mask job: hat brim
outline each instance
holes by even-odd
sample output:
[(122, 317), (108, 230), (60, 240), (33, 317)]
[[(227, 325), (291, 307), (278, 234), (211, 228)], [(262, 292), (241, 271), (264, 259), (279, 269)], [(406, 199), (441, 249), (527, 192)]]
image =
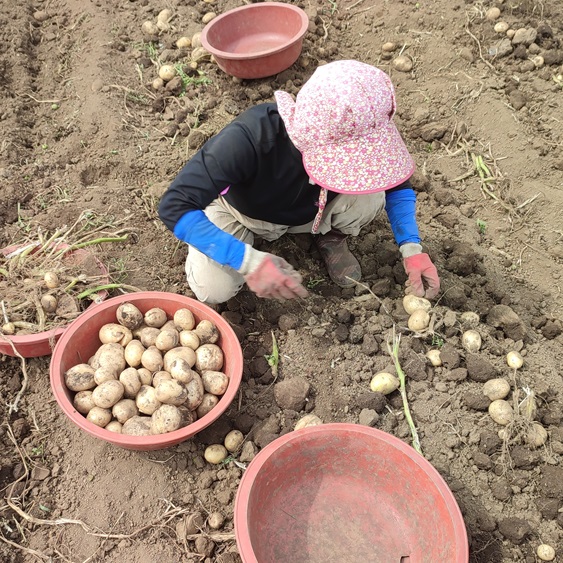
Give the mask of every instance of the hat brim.
[(390, 122), (384, 126), (378, 126), (377, 134), (360, 137), (344, 143), (325, 144), (303, 150), (303, 165), (311, 179), (320, 186), (334, 192), (355, 194), (366, 193), (373, 193), (386, 190), (399, 185), (411, 177), (415, 169), (415, 164), (394, 124)]

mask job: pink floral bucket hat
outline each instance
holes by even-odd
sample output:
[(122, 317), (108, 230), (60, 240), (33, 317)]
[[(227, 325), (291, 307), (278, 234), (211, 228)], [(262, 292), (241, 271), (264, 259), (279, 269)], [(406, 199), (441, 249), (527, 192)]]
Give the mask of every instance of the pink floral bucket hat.
[(302, 154), (304, 167), (313, 182), (328, 190), (343, 193), (372, 193), (392, 188), (407, 180), (414, 171), (415, 165), (393, 121), (396, 106), (394, 88), (388, 75), (381, 70), (368, 64), (352, 60), (340, 60), (318, 67), (294, 99), (288, 92), (276, 91), (275, 96), (279, 112), (292, 142)]

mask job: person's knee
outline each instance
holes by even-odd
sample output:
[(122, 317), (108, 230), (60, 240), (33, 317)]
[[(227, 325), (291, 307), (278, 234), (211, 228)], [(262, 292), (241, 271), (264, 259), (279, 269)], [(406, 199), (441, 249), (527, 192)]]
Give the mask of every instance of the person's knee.
[(212, 265), (209, 261), (205, 267), (198, 267), (198, 265), (190, 263), (189, 258), (186, 262), (186, 273), (188, 285), (200, 302), (212, 304), (224, 303), (236, 295), (240, 290), (244, 283), (244, 278), (234, 270)]
[(242, 287), (242, 284), (232, 284), (228, 286), (226, 285), (222, 287), (215, 287), (203, 286), (196, 284), (194, 284), (188, 280), (188, 284), (199, 302), (211, 304), (217, 304), (224, 303), (237, 295)]

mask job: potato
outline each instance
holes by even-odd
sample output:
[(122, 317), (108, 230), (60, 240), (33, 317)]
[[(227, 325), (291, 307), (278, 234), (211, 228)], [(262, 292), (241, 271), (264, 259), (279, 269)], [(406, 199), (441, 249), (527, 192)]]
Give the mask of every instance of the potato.
[(116, 380), (109, 380), (97, 386), (93, 391), (92, 398), (96, 406), (106, 409), (110, 408), (118, 402), (123, 397), (125, 389), (122, 383)]
[(201, 373), (201, 377), (204, 388), (206, 392), (211, 393), (218, 396), (223, 395), (226, 391), (228, 387), (229, 382), (229, 378), (223, 372), (211, 370), (206, 370)]
[(179, 342), (179, 333), (175, 330), (161, 330), (155, 341), (155, 345), (160, 351), (166, 352), (178, 346)]
[(139, 391), (135, 399), (136, 405), (140, 412), (148, 415), (152, 415), (157, 408), (161, 406), (161, 402), (156, 399), (156, 394), (155, 389), (151, 386), (147, 385), (143, 385)]
[(111, 420), (105, 427), (106, 430), (116, 433), (122, 433), (122, 424), (116, 420)]
[(218, 530), (222, 528), (225, 522), (225, 516), (219, 512), (213, 512), (208, 515), (207, 522), (210, 528), (214, 530)]
[(214, 464), (218, 464), (225, 460), (228, 456), (228, 450), (221, 444), (214, 444), (207, 447), (204, 453), (204, 457), (209, 463)]
[(498, 399), (491, 402), (488, 408), (488, 411), (491, 417), (495, 422), (504, 426), (508, 425), (513, 419), (513, 411), (512, 407), (508, 401), (502, 399)]
[(201, 344), (198, 335), (192, 330), (182, 330), (179, 335), (179, 341), (181, 346), (188, 347), (195, 351)]
[(154, 36), (158, 35), (160, 31), (158, 27), (152, 21), (148, 20), (144, 22), (143, 23), (141, 27), (143, 33), (149, 36)]
[(194, 378), (185, 386), (187, 391), (188, 396), (185, 404), (191, 411), (195, 410), (199, 407), (202, 402), (204, 394), (204, 387), (200, 375), (194, 372)]
[(201, 37), (201, 32), (197, 32), (192, 35), (191, 42), (192, 47), (194, 48), (202, 46)]
[(295, 425), (294, 430), (298, 430), (304, 428), (312, 426), (321, 425), (323, 421), (319, 417), (313, 414), (307, 414), (300, 419)]
[(420, 332), (427, 328), (430, 322), (430, 315), (426, 310), (422, 309), (416, 309), (410, 316), (407, 322), (407, 325), (409, 329), (416, 332)]
[(202, 400), (200, 404), (196, 410), (198, 418), (200, 418), (204, 416), (214, 408), (218, 404), (219, 400), (217, 396), (210, 393), (204, 393)]
[(160, 329), (161, 332), (166, 330), (170, 330), (175, 331), (179, 333), (179, 331), (173, 320), (168, 320)]
[(76, 410), (80, 413), (85, 415), (95, 406), (96, 406), (92, 398), (92, 391), (88, 390), (77, 392), (73, 400), (73, 405)]
[(508, 366), (514, 369), (519, 369), (523, 364), (523, 358), (519, 352), (515, 351), (510, 351), (506, 356), (506, 361)]
[(215, 344), (209, 344), (202, 344), (195, 352), (196, 358), (195, 367), (200, 373), (207, 370), (218, 371), (222, 369), (224, 361), (224, 356), (221, 348)]
[(157, 339), (160, 333), (160, 329), (153, 327), (148, 327), (148, 326), (141, 329), (139, 333), (138, 337), (144, 347), (147, 348), (155, 345)]
[(107, 381), (114, 380), (118, 380), (118, 373), (113, 369), (108, 368), (104, 367), (100, 367), (96, 369), (94, 376), (97, 386)]
[(92, 389), (97, 386), (94, 377), (95, 372), (94, 368), (87, 364), (77, 364), (69, 369), (65, 374), (65, 383), (67, 388), (72, 391), (83, 391)]
[(150, 309), (145, 313), (144, 318), (144, 323), (149, 327), (161, 328), (168, 320), (166, 312), (160, 308), (156, 307)]
[(548, 431), (539, 423), (535, 422), (530, 425), (526, 434), (525, 440), (528, 445), (533, 448), (537, 448), (542, 446), (546, 443), (548, 436)]
[(137, 369), (141, 382), (142, 385), (151, 385), (153, 380), (153, 375), (151, 371), (143, 367), (141, 367)]
[(147, 416), (134, 416), (125, 422), (122, 427), (122, 434), (136, 436), (147, 436), (151, 434), (151, 418)]
[(153, 375), (152, 380), (152, 386), (156, 388), (161, 381), (166, 380), (171, 380), (172, 378), (171, 374), (169, 372), (165, 371), (158, 371)]
[(242, 445), (244, 441), (244, 435), (238, 430), (231, 430), (226, 436), (224, 440), (224, 445), (226, 449), (230, 452), (236, 452)]
[(137, 369), (130, 367), (123, 370), (119, 376), (119, 380), (124, 388), (124, 397), (127, 399), (134, 399), (139, 391), (142, 385), (141, 378)]
[(40, 302), (41, 306), (46, 313), (54, 313), (57, 308), (58, 302), (57, 298), (53, 295), (49, 294), (46, 294), (41, 297)]
[(127, 364), (132, 367), (136, 368), (141, 365), (141, 358), (143, 353), (146, 349), (143, 345), (139, 340), (134, 339), (125, 346), (124, 353), (124, 357)]
[(399, 55), (392, 61), (393, 67), (397, 70), (401, 72), (406, 72), (404, 73), (410, 72), (413, 68), (413, 60), (409, 56), (405, 55)]
[(174, 314), (173, 318), (174, 324), (178, 327), (183, 331), (191, 331), (196, 326), (196, 322), (195, 318), (193, 314), (188, 308), (182, 308), (177, 310)]
[(116, 313), (116, 318), (119, 324), (127, 328), (132, 331), (140, 327), (143, 322), (143, 314), (133, 303), (125, 302), (118, 307)]
[(462, 345), (467, 351), (471, 353), (475, 353), (479, 351), (481, 347), (482, 341), (480, 334), (475, 330), (471, 329), (464, 332), (461, 339)]
[(551, 561), (555, 560), (556, 555), (556, 551), (551, 545), (547, 544), (540, 544), (537, 548), (536, 553), (538, 557), (541, 561)]
[(119, 343), (106, 343), (99, 347), (96, 353), (95, 357), (98, 367), (104, 367), (119, 373), (125, 369), (126, 365), (124, 354), (124, 349)]
[(142, 366), (152, 372), (160, 371), (163, 366), (163, 358), (161, 353), (156, 346), (151, 346), (143, 352), (141, 359)]
[(132, 399), (122, 399), (115, 404), (112, 408), (112, 414), (114, 418), (122, 424), (131, 418), (139, 415), (139, 411), (134, 400)]
[(195, 351), (190, 348), (184, 347), (177, 347), (165, 353), (164, 358), (164, 370), (170, 372), (170, 368), (173, 361), (178, 358), (181, 358), (187, 361), (191, 369), (195, 364), (196, 360), (196, 356)]
[(132, 334), (129, 329), (117, 323), (107, 323), (100, 328), (98, 333), (100, 341), (104, 344), (111, 343), (120, 343), (123, 347), (132, 340)]
[(464, 326), (473, 328), (477, 326), (480, 321), (480, 317), (476, 312), (468, 311), (461, 314), (460, 318), (461, 322)]
[(185, 384), (189, 383), (193, 378), (195, 372), (191, 368), (189, 364), (185, 359), (181, 358), (177, 358), (173, 360), (170, 366), (170, 374), (172, 378)]
[(97, 406), (94, 406), (88, 413), (86, 417), (89, 421), (99, 427), (104, 428), (111, 420), (111, 410)]
[(500, 399), (505, 399), (510, 392), (511, 387), (508, 381), (503, 378), (495, 378), (485, 382), (483, 386), (483, 394), (489, 398), (492, 401)]
[(208, 320), (202, 320), (195, 326), (195, 331), (199, 338), (201, 344), (215, 343), (219, 340), (220, 334), (217, 328), (214, 323)]
[(411, 294), (406, 294), (403, 299), (403, 306), (406, 312), (410, 315), (415, 311), (421, 309), (428, 312), (432, 306), (429, 300), (422, 297), (418, 297)]
[(373, 392), (377, 392), (381, 393), (385, 395), (389, 394), (399, 388), (400, 382), (398, 378), (394, 375), (387, 372), (380, 372), (374, 375), (370, 383), (370, 388)]
[(151, 417), (151, 434), (161, 434), (174, 431), (180, 428), (182, 424), (182, 415), (176, 406), (169, 404), (164, 404), (155, 411)]
[(187, 389), (182, 383), (172, 379), (168, 380), (164, 379), (159, 382), (155, 389), (155, 398), (162, 403), (164, 403), (178, 406), (186, 402), (188, 395)]
[(177, 407), (177, 408), (180, 413), (182, 418), (181, 423), (181, 427), (185, 427), (194, 422), (197, 418), (195, 411), (190, 411), (189, 408), (184, 405), (182, 405)]
[(191, 40), (189, 37), (183, 36), (176, 41), (176, 46), (178, 49), (182, 49), (191, 47)]
[(60, 281), (57, 273), (53, 271), (47, 271), (44, 275), (44, 282), (47, 287), (47, 288), (52, 289), (59, 287), (60, 283)]
[(438, 367), (442, 365), (441, 354), (440, 356), (440, 351), (436, 349), (430, 349), (426, 354), (426, 356), (434, 367)]

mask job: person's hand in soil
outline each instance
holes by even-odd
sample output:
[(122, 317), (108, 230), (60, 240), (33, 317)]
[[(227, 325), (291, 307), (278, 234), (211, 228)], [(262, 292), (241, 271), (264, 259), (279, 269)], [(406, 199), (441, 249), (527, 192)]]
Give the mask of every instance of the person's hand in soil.
[(302, 279), (301, 275), (285, 260), (272, 254), (259, 251), (247, 245), (243, 263), (239, 271), (243, 275), (248, 286), (258, 297), (269, 298), (276, 298), (284, 300), (307, 296), (308, 292), (301, 283)]
[(418, 297), (424, 297), (431, 299), (438, 295), (440, 287), (440, 282), (437, 270), (427, 253), (419, 253), (414, 255), (404, 258), (404, 267), (408, 277), (405, 292), (410, 293)]

